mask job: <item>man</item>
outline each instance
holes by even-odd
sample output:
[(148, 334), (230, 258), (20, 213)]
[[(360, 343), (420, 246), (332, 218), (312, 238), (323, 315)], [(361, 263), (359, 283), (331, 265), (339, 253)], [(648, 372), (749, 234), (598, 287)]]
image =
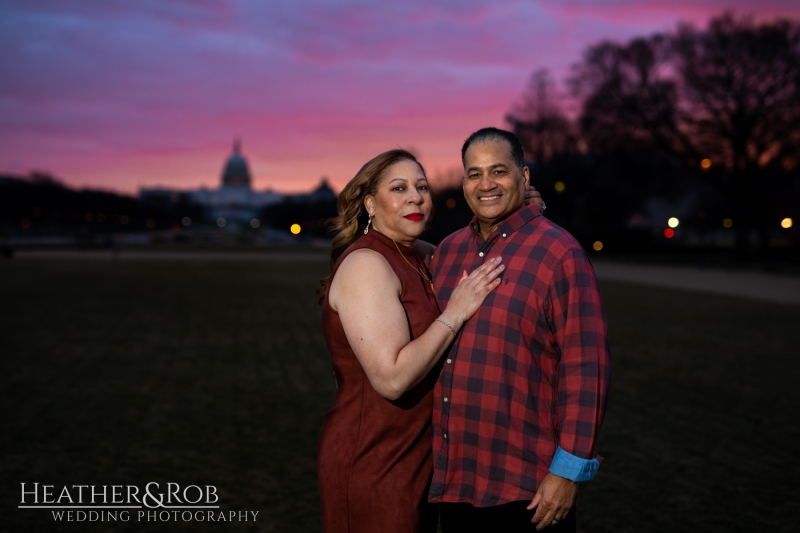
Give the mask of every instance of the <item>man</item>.
[(585, 252), (570, 234), (544, 217), (538, 205), (524, 206), (524, 192), (530, 172), (524, 165), (521, 143), (513, 133), (491, 127), (474, 132), (463, 145), (464, 195), (475, 216), (471, 224), (443, 240), (431, 264), (440, 307), (445, 307), (464, 270), (471, 271), (491, 257), (501, 256), (506, 269), (500, 286), (488, 296), (479, 310), (462, 328), (450, 349), (434, 392), (433, 441), (434, 474), (428, 499), (441, 503), (442, 528), (445, 533), (463, 531), (531, 531), (548, 527), (548, 531), (575, 531), (576, 483), (591, 480), (600, 465), (595, 448), (606, 405), (611, 371), (606, 326), (594, 273)]

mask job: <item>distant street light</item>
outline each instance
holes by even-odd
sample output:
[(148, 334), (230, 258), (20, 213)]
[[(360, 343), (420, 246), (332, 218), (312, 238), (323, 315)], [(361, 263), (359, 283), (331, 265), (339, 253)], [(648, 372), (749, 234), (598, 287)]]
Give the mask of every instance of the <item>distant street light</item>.
[(301, 228), (299, 224), (292, 224), (290, 228), (291, 233), (295, 235), (299, 234), (301, 232)]
[(668, 219), (668, 226), (671, 228), (676, 228), (679, 224), (679, 219), (675, 217), (672, 217)]

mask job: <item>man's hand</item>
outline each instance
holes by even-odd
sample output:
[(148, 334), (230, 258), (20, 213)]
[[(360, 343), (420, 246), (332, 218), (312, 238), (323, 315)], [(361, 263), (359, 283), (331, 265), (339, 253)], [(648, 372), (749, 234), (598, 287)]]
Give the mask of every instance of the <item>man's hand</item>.
[(542, 481), (533, 499), (527, 508), (528, 510), (537, 509), (532, 519), (532, 523), (537, 525), (536, 530), (540, 531), (545, 528), (556, 523), (553, 519), (564, 520), (574, 504), (577, 491), (577, 483), (550, 473)]
[(527, 184), (524, 197), (525, 198), (524, 203), (525, 205), (529, 205), (533, 203), (543, 207), (543, 211), (545, 208), (545, 204), (540, 193), (533, 185)]

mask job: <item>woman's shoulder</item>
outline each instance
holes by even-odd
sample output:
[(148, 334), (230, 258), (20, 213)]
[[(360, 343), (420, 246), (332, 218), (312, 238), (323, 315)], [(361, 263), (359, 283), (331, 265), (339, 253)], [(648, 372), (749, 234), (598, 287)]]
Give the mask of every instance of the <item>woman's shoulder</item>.
[(360, 269), (365, 267), (370, 268), (379, 268), (383, 265), (389, 266), (387, 259), (379, 252), (369, 248), (358, 248), (353, 250), (344, 257), (339, 268), (340, 272), (343, 268), (352, 269)]
[(336, 276), (353, 277), (360, 281), (369, 282), (369, 281), (382, 282), (389, 278), (398, 279), (391, 265), (385, 256), (379, 252), (368, 248), (360, 248), (351, 252), (342, 260), (337, 271)]
[(351, 252), (341, 261), (331, 282), (330, 293), (331, 306), (336, 309), (336, 302), (340, 296), (359, 294), (363, 291), (377, 290), (381, 291), (387, 289), (398, 293), (401, 289), (401, 283), (388, 261), (382, 254), (368, 248), (360, 248)]

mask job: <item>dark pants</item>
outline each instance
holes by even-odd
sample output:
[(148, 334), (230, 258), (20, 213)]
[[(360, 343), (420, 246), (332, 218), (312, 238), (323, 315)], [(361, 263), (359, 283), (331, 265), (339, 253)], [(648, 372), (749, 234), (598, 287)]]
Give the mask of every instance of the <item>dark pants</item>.
[[(520, 501), (497, 506), (479, 508), (467, 503), (441, 503), (440, 508), (441, 525), (443, 533), (463, 533), (467, 532), (508, 533), (522, 532), (529, 533), (537, 531), (535, 527), (531, 522), (536, 509), (529, 511), (526, 508), (530, 501)], [(573, 508), (565, 519), (544, 529), (542, 533), (576, 533), (575, 509)]]

